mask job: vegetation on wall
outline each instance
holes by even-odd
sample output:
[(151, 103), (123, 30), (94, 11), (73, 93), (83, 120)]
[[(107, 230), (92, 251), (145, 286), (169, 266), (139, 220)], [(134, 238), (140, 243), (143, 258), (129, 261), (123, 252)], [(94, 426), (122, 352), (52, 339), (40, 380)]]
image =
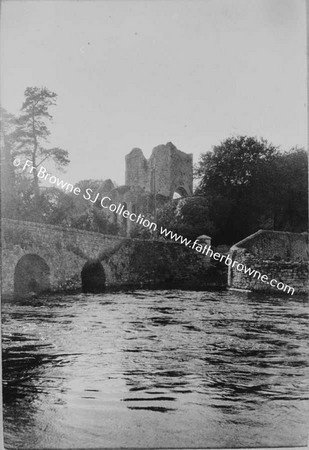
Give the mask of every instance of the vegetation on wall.
[(212, 236), (215, 232), (214, 224), (210, 218), (208, 201), (205, 197), (199, 196), (195, 196), (187, 198), (182, 198), (178, 200), (173, 200), (165, 204), (163, 208), (158, 211), (158, 225), (171, 230), (189, 239), (193, 240), (200, 235), (205, 234)]

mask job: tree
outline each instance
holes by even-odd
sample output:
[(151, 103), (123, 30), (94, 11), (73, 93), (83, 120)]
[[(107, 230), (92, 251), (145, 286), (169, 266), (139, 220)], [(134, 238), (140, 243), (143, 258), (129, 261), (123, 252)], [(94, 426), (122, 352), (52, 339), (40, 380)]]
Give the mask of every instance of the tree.
[(158, 225), (171, 230), (181, 235), (186, 238), (193, 240), (204, 233), (212, 236), (215, 231), (214, 225), (210, 218), (208, 203), (207, 199), (205, 197), (195, 196), (194, 197), (184, 198), (177, 200), (173, 200), (165, 204), (158, 212)]
[(275, 176), (277, 187), (275, 191), (274, 206), (274, 228), (280, 230), (298, 232), (307, 231), (308, 227), (308, 154), (304, 149), (294, 148), (289, 151), (285, 152), (278, 157), (276, 172)]
[[(15, 140), (15, 155), (23, 155), (32, 162), (33, 167), (36, 168), (46, 160), (52, 159), (58, 168), (65, 166), (69, 163), (68, 152), (58, 147), (48, 148), (44, 146), (48, 141), (48, 137), (50, 132), (45, 122), (52, 120), (52, 116), (49, 112), (50, 107), (56, 105), (57, 94), (48, 90), (47, 88), (29, 87), (25, 91), (25, 99), (21, 108), (21, 114), (17, 119), (16, 124), (17, 126), (13, 136)], [(39, 181), (36, 169), (32, 173), (35, 199), (38, 200), (39, 196)]]
[(213, 152), (208, 152), (202, 155), (200, 160), (195, 169), (195, 174), (199, 181), (196, 193), (207, 198), (209, 206), (209, 214), (215, 225), (215, 242), (230, 244), (236, 242), (261, 228), (273, 228), (274, 214), (274, 201), (278, 188), (277, 181), (274, 176), (278, 169), (278, 162), (279, 154), (278, 149), (263, 139), (258, 139), (254, 137), (239, 136), (227, 139), (213, 148)]
[[(99, 200), (94, 204), (84, 199), (82, 195), (77, 196), (72, 193), (67, 193), (62, 190), (55, 187), (50, 187), (41, 192), (37, 206), (39, 206), (39, 213), (35, 220), (40, 220), (46, 223), (70, 227), (107, 234), (119, 234), (119, 229), (118, 225), (110, 222), (106, 213), (102, 207)], [(89, 180), (89, 184), (93, 190), (96, 188), (100, 190), (110, 185), (110, 180), (105, 181), (95, 180)], [(85, 180), (76, 184), (75, 187), (81, 186), (88, 187)], [(31, 204), (27, 211), (27, 215), (31, 214)]]
[[(157, 235), (155, 230), (147, 228), (140, 224), (134, 223), (132, 221), (130, 233), (130, 238), (135, 238), (147, 240), (155, 239), (156, 235)], [(150, 222), (150, 223), (154, 222), (154, 215), (148, 212), (143, 212), (142, 216)]]

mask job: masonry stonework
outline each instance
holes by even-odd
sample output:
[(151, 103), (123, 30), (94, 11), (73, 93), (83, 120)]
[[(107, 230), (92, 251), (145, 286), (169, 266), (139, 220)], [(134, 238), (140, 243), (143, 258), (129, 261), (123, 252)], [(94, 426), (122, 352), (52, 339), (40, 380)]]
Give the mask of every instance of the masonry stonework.
[[(308, 293), (308, 233), (300, 233), (280, 232), (268, 230), (259, 230), (259, 231), (234, 245), (229, 252), (233, 261), (236, 261), (261, 273), (267, 275), (269, 280), (273, 279), (286, 285), (293, 287), (296, 293)], [(261, 281), (256, 277), (251, 276), (230, 266), (228, 276), (228, 284), (230, 288), (257, 291), (263, 291), (280, 292), (276, 287), (272, 287), (268, 284)]]
[(16, 266), (24, 256), (31, 255), (43, 260), (49, 269), (49, 282), (51, 291), (57, 291), (81, 288), (81, 273), (86, 264), (93, 261), (99, 261), (104, 269), (107, 286), (155, 286), (162, 285), (197, 288), (203, 288), (213, 284), (212, 266), (208, 258), (177, 243), (132, 239), (49, 225), (37, 223), (17, 221), (8, 219), (2, 219), (2, 294), (9, 295), (14, 294), (14, 278), (16, 274)]
[(168, 199), (172, 199), (175, 192), (182, 196), (191, 196), (193, 192), (193, 155), (185, 153), (177, 149), (173, 144), (169, 142), (165, 145), (160, 145), (154, 148), (149, 160), (146, 159), (141, 149), (135, 148), (126, 156), (126, 185), (131, 186), (140, 186), (147, 192), (153, 193), (155, 189), (157, 194), (167, 197)]

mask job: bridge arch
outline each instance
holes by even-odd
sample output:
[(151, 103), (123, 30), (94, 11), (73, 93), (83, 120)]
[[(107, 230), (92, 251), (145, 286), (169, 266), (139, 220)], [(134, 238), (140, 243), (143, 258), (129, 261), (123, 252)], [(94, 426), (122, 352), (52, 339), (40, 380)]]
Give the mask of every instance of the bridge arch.
[(104, 292), (105, 288), (106, 277), (104, 269), (100, 261), (96, 260), (91, 260), (86, 262), (82, 269), (81, 273), (82, 285), (82, 291), (85, 293), (95, 293)]
[(21, 295), (28, 294), (32, 292), (39, 293), (50, 290), (50, 269), (48, 265), (44, 259), (36, 254), (26, 254), (20, 258), (16, 265), (14, 273), (14, 294)]

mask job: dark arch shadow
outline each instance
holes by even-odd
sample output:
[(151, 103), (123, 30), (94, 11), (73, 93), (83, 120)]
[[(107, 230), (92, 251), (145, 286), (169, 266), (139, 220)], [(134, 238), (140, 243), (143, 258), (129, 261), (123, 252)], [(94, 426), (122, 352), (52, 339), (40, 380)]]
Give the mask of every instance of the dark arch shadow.
[[(128, 220), (127, 218), (123, 216), (122, 221), (124, 229), (125, 234), (127, 232), (128, 224)], [(125, 202), (123, 203), (124, 209), (125, 210), (127, 210), (127, 203)]]
[(39, 293), (47, 291), (50, 289), (50, 269), (44, 259), (39, 256), (35, 254), (27, 254), (22, 257), (18, 262), (15, 268), (14, 277), (14, 293), (19, 296), (31, 293)]
[(82, 292), (87, 293), (97, 293), (105, 291), (105, 284), (106, 278), (104, 269), (102, 265), (99, 261), (88, 261), (84, 266), (81, 272), (82, 286)]

